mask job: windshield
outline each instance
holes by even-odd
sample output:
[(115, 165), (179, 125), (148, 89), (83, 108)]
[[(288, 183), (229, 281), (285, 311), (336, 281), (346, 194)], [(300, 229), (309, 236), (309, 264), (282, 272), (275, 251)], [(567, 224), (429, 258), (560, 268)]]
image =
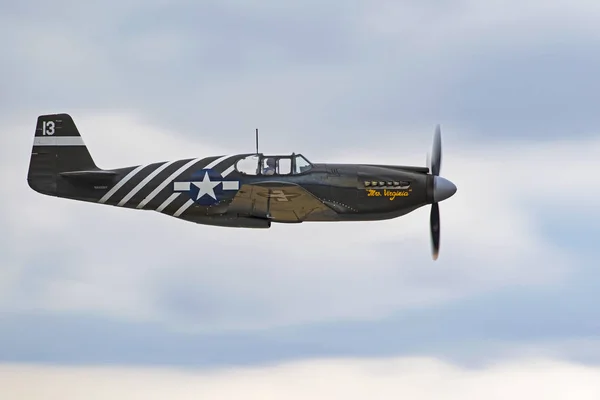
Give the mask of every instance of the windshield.
[(297, 155), (295, 158), (295, 163), (294, 172), (295, 174), (299, 174), (310, 170), (312, 167), (311, 163), (304, 157), (301, 155)]

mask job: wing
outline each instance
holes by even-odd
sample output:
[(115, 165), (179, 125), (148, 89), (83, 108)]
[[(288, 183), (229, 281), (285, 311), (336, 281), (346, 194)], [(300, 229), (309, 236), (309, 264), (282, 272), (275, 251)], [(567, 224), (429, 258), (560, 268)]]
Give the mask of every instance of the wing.
[(302, 222), (306, 220), (319, 221), (334, 220), (338, 219), (338, 214), (307, 190), (296, 184), (285, 182), (276, 182), (270, 181), (243, 185), (230, 203), (228, 211), (239, 214), (270, 218), (277, 222)]

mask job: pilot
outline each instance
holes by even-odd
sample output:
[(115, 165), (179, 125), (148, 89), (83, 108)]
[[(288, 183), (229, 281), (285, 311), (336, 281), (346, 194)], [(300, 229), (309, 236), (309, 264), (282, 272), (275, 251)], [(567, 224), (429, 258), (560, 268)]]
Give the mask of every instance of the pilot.
[(271, 175), (275, 174), (275, 159), (271, 158), (268, 158), (266, 162), (267, 166), (268, 167), (264, 168), (263, 173), (265, 175)]

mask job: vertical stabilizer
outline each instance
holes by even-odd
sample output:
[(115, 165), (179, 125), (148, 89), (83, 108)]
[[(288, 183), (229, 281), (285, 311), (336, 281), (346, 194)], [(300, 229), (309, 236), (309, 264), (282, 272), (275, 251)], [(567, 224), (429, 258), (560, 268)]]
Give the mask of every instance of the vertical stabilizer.
[(64, 172), (85, 170), (89, 171), (98, 170), (71, 116), (67, 114), (52, 114), (39, 116), (37, 122), (34, 139), (28, 174), (28, 184), (34, 190), (44, 194), (55, 195), (57, 191), (58, 174)]

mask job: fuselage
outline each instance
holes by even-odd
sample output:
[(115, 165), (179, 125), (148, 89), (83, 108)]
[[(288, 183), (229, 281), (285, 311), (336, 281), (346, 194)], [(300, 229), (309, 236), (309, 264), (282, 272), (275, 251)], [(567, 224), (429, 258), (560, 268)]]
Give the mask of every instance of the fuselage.
[[(309, 163), (302, 155), (278, 156), (278, 164), (285, 157), (291, 157), (291, 169), (266, 175), (261, 172), (261, 162), (269, 156), (250, 154), (228, 156), (186, 159), (109, 170), (105, 177), (92, 175), (88, 177), (57, 176), (56, 187), (56, 196), (128, 208), (155, 211), (194, 222), (228, 226), (235, 225), (234, 218), (261, 218), (265, 215), (254, 215), (248, 210), (238, 210), (231, 212), (230, 206), (242, 186), (268, 182), (281, 182), (297, 185), (329, 207), (331, 213), (310, 214), (302, 221), (352, 221), (388, 219), (403, 215), (431, 202), (427, 187), (427, 168), (360, 164), (341, 164)], [(290, 196), (274, 191), (270, 196), (274, 201), (294, 201)], [(256, 169), (248, 167), (247, 159), (257, 157)], [(301, 157), (305, 168), (299, 168), (293, 157)], [(275, 214), (271, 222), (291, 222), (283, 219), (278, 220)]]

